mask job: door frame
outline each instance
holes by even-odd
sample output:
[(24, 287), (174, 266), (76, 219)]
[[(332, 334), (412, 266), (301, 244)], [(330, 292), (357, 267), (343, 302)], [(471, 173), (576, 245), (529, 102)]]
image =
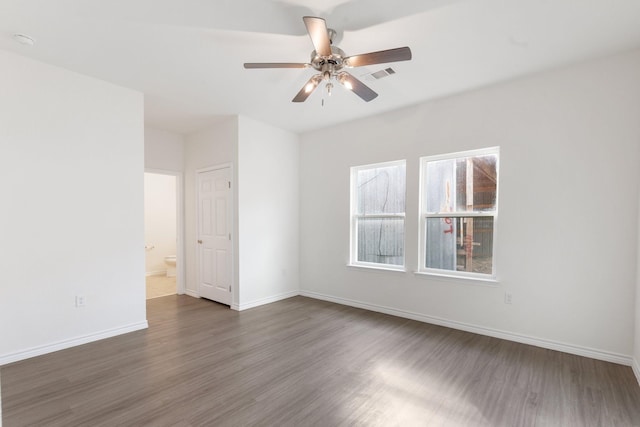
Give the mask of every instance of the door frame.
[(145, 168), (144, 173), (150, 173), (173, 176), (176, 178), (176, 255), (177, 259), (176, 266), (176, 294), (181, 295), (186, 294), (185, 279), (185, 271), (184, 230), (184, 196), (183, 173), (178, 171), (150, 168)]
[(230, 272), (231, 294), (231, 301), (230, 308), (235, 308), (237, 299), (236, 298), (237, 293), (235, 280), (236, 274), (236, 235), (235, 224), (236, 220), (235, 215), (235, 188), (233, 164), (228, 162), (197, 169), (195, 171), (194, 185), (195, 189), (194, 198), (196, 219), (195, 228), (195, 237), (194, 241), (196, 258), (195, 261), (196, 269), (195, 273), (198, 298), (200, 298), (201, 268), (200, 262), (201, 258), (201, 246), (197, 242), (199, 237), (200, 217), (200, 210), (198, 205), (199, 199), (199, 174), (227, 168), (229, 169), (230, 192), (229, 193), (230, 202), (228, 205), (230, 210), (231, 248), (231, 267)]

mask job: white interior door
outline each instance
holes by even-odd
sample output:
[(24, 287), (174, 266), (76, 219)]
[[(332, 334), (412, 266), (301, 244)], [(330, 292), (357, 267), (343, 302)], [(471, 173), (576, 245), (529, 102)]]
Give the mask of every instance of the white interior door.
[(227, 167), (198, 173), (197, 181), (198, 189), (198, 227), (199, 293), (201, 297), (213, 300), (227, 305), (231, 304), (232, 251), (231, 242), (231, 211), (230, 168)]

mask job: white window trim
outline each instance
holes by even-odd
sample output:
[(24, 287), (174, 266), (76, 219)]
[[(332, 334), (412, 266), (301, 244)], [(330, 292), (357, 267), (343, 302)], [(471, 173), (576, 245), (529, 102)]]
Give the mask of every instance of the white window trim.
[(347, 267), (355, 269), (374, 270), (384, 271), (389, 272), (396, 272), (403, 273), (407, 270), (402, 266), (386, 264), (370, 263), (360, 262), (356, 264), (348, 263)]
[[(497, 274), (496, 254), (498, 221), (499, 181), (500, 148), (496, 146), (482, 149), (478, 149), (445, 154), (420, 157), (419, 162), (420, 169), (419, 186), (419, 221), (418, 228), (419, 232), (418, 243), (418, 269), (413, 273), (421, 275), (427, 275), (457, 279), (463, 279), (494, 283), (498, 283)], [(463, 157), (474, 157), (496, 153), (498, 157), (496, 168), (497, 175), (496, 190), (496, 203), (494, 211), (486, 212), (436, 212), (428, 213), (424, 208), (424, 200), (426, 163), (434, 161), (453, 159)], [(459, 218), (461, 217), (493, 217), (493, 241), (492, 274), (487, 274), (431, 268), (425, 267), (426, 249), (426, 218)]]
[[(390, 161), (350, 167), (350, 260), (347, 266), (369, 269), (385, 270), (406, 272), (406, 224), (405, 213), (373, 214), (356, 214), (354, 211), (357, 204), (357, 192), (354, 186), (358, 170), (403, 165), (405, 165), (405, 201), (406, 199), (406, 160)], [(401, 218), (405, 220), (405, 237), (403, 240), (403, 246), (404, 260), (403, 265), (399, 265), (379, 263), (363, 262), (357, 260), (358, 247), (357, 230), (357, 221), (364, 218)]]
[(414, 275), (418, 277), (427, 277), (436, 279), (449, 280), (455, 281), (456, 283), (467, 284), (473, 284), (473, 286), (483, 285), (489, 287), (496, 287), (500, 282), (498, 278), (490, 275), (482, 275), (482, 277), (478, 277), (469, 272), (456, 272), (456, 275), (449, 274), (450, 270), (437, 270), (433, 269), (435, 272), (413, 271)]

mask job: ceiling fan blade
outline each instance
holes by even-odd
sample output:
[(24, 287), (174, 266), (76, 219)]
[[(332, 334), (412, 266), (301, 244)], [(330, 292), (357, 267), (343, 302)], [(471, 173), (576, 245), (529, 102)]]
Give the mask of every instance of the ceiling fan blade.
[(350, 74), (343, 71), (338, 76), (338, 81), (344, 86), (353, 92), (365, 101), (368, 102), (376, 98), (379, 95), (359, 80)]
[(276, 68), (307, 68), (310, 64), (302, 63), (244, 63), (244, 69), (255, 69)]
[(411, 60), (412, 56), (411, 51), (409, 47), (398, 48), (380, 51), (357, 55), (351, 56), (344, 59), (344, 63), (349, 67), (357, 67), (377, 64)]
[(317, 17), (305, 16), (303, 19), (310, 37), (314, 46), (316, 53), (322, 57), (326, 57), (332, 55), (328, 32), (325, 20)]
[(313, 92), (317, 87), (322, 79), (320, 75), (313, 75), (309, 80), (292, 100), (292, 102), (304, 102)]

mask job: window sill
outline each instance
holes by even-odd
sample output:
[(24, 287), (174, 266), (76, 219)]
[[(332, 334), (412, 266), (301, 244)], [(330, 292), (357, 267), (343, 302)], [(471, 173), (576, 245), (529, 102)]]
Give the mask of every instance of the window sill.
[(416, 271), (413, 273), (417, 276), (433, 277), (435, 278), (448, 280), (458, 280), (469, 283), (474, 282), (480, 285), (495, 287), (500, 283), (497, 278), (491, 277), (486, 278), (480, 277), (467, 276), (452, 274), (441, 273), (421, 271)]
[(406, 269), (404, 267), (396, 268), (384, 266), (367, 265), (359, 264), (347, 264), (348, 269), (349, 268), (357, 269), (372, 270), (378, 270), (392, 272), (401, 273), (405, 273)]

